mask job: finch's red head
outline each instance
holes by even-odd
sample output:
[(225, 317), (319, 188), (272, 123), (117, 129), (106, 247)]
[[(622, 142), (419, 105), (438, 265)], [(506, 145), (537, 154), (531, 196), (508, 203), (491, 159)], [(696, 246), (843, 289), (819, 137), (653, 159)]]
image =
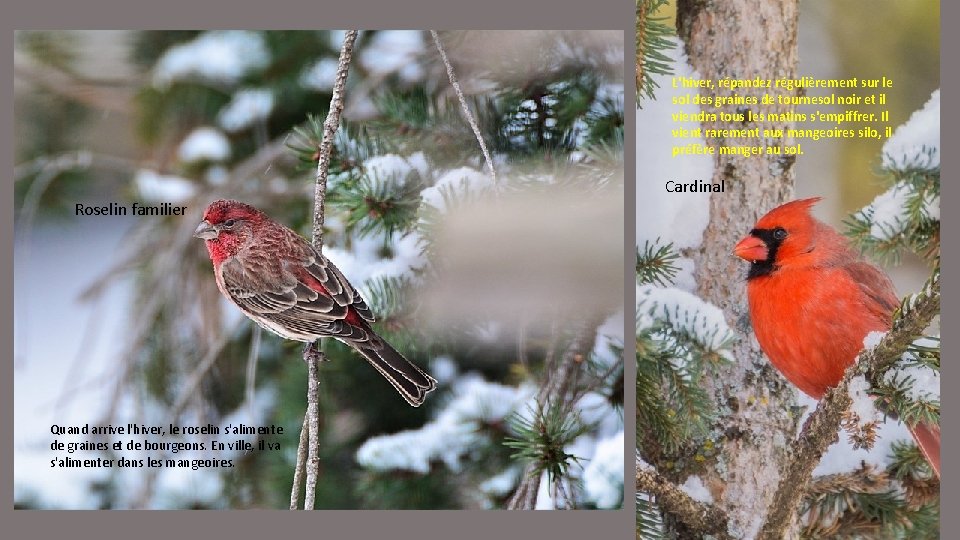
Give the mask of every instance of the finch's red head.
[(194, 233), (195, 237), (204, 239), (212, 260), (216, 263), (220, 263), (225, 259), (236, 254), (253, 236), (254, 229), (267, 218), (264, 214), (252, 206), (235, 200), (217, 200), (209, 205), (204, 212), (203, 220), (198, 226)]
[(811, 207), (822, 199), (817, 197), (788, 202), (770, 211), (759, 220), (749, 234), (734, 247), (734, 254), (752, 263), (748, 279), (769, 274), (785, 265), (798, 264), (815, 251), (818, 234), (828, 227), (815, 219), (811, 214)]

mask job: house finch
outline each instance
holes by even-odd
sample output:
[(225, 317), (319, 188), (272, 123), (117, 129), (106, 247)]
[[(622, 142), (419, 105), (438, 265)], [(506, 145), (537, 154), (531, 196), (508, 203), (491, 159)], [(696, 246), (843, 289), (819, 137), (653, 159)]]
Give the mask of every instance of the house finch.
[(356, 350), (374, 366), (412, 406), (418, 406), (424, 401), (426, 394), (436, 388), (436, 381), (396, 351), (369, 326), (376, 320), (365, 302), (336, 266), (296, 233), (252, 206), (234, 200), (218, 200), (208, 206), (193, 236), (204, 239), (214, 268), (217, 285), (221, 292), (247, 316), (262, 327), (284, 338), (310, 343), (322, 337), (334, 337)]
[[(750, 232), (733, 250), (736, 255), (751, 262), (747, 288), (752, 325), (760, 345), (775, 367), (800, 390), (816, 399), (821, 399), (828, 389), (839, 384), (847, 367), (853, 363), (863, 346), (864, 338), (872, 331), (888, 332), (899, 301), (889, 277), (855, 253), (841, 234), (811, 215), (810, 210), (820, 197), (789, 202), (774, 209), (761, 218)], [(940, 469), (940, 426), (920, 423), (909, 428), (915, 440), (938, 476)]]

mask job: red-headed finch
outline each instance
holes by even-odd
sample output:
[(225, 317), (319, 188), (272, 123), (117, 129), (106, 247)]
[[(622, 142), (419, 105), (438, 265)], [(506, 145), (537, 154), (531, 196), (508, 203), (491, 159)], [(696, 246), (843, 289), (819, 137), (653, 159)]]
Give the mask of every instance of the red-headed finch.
[[(733, 248), (736, 255), (751, 262), (747, 280), (748, 301), (753, 329), (761, 347), (775, 367), (795, 386), (815, 399), (821, 399), (828, 389), (838, 384), (863, 347), (865, 337), (872, 331), (886, 332), (890, 330), (894, 313), (899, 303), (891, 281), (886, 274), (860, 257), (851, 249), (843, 235), (811, 216), (811, 208), (820, 198), (810, 198), (786, 203), (772, 210), (760, 219), (749, 233)], [(909, 429), (938, 477), (940, 473), (940, 426), (920, 423)]]
[(322, 337), (334, 337), (356, 350), (376, 368), (413, 407), (422, 404), (427, 393), (436, 388), (436, 380), (404, 358), (369, 326), (376, 319), (358, 292), (332, 263), (299, 235), (252, 206), (234, 200), (217, 200), (208, 206), (193, 236), (204, 239), (215, 273), (219, 290), (248, 317), (265, 329), (287, 339), (311, 343)]

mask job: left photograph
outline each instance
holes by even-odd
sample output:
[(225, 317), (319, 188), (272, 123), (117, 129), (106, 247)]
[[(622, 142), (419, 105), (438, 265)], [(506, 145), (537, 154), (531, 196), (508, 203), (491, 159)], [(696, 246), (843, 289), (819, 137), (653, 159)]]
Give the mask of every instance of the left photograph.
[(624, 33), (620, 31), (20, 31), (15, 33), (15, 103), (14, 496), (18, 509), (621, 509), (624, 491)]

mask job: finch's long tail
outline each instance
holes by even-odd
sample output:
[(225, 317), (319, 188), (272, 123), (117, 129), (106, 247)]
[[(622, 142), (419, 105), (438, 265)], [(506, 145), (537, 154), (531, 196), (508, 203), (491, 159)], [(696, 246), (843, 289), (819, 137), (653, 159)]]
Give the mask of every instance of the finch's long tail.
[(919, 423), (909, 429), (918, 446), (933, 469), (937, 477), (940, 478), (940, 427), (937, 425)]
[(410, 405), (417, 407), (422, 404), (427, 394), (435, 389), (438, 382), (418, 367), (409, 361), (382, 339), (375, 338), (371, 341), (359, 343), (355, 342), (350, 344), (359, 351), (397, 390), (400, 394)]

